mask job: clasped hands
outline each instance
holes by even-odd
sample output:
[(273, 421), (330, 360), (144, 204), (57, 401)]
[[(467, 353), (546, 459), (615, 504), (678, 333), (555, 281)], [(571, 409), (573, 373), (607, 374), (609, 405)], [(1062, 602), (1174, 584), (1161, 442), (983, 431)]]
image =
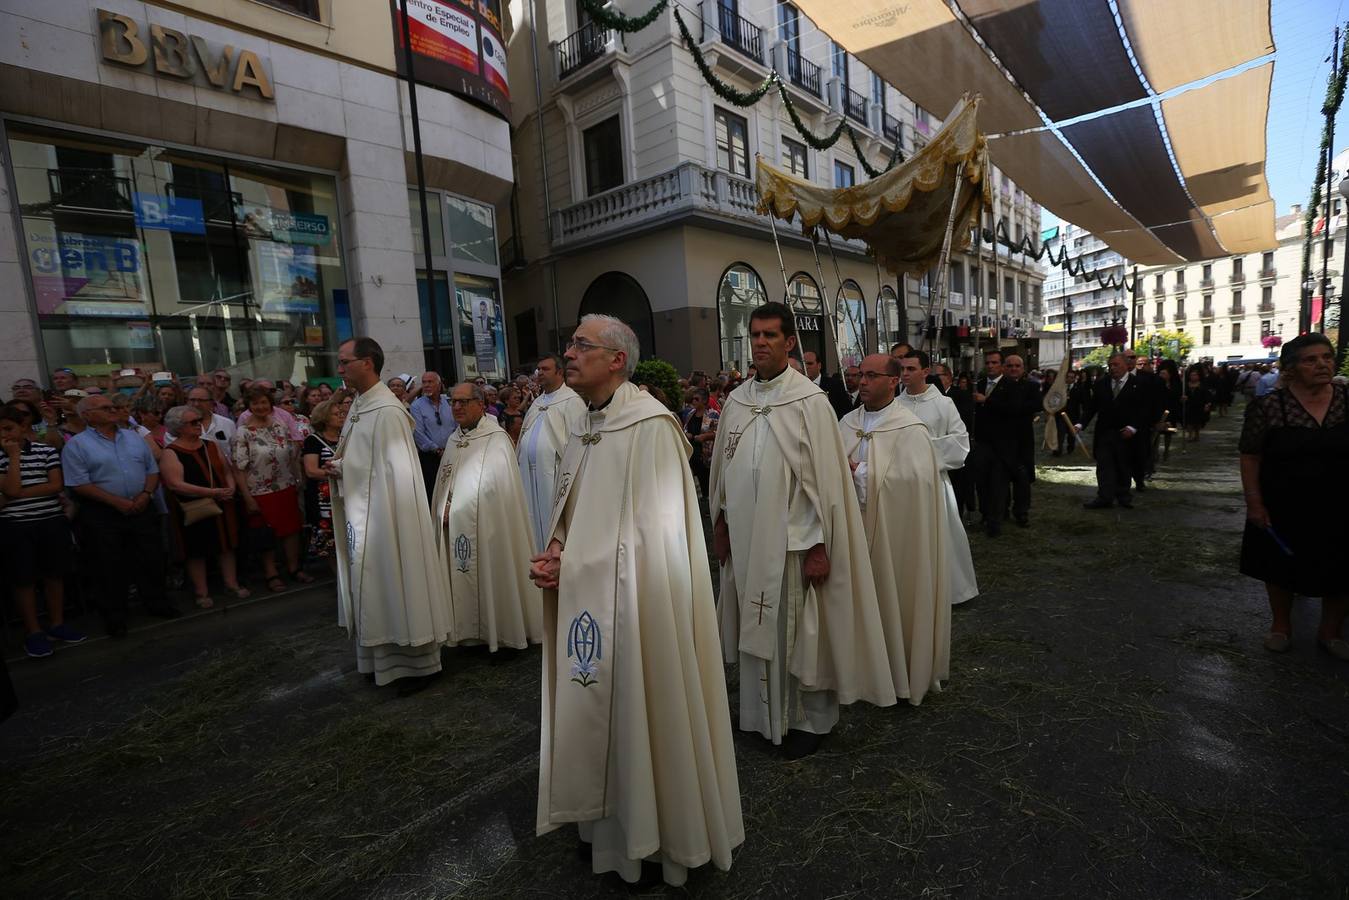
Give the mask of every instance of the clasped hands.
[[(806, 581), (811, 587), (818, 587), (827, 580), (831, 572), (831, 565), (824, 543), (818, 543), (807, 552), (803, 566), (803, 574)], [(714, 526), (714, 552), (723, 568), (728, 564), (731, 554), (729, 531), (724, 515), (719, 515)]]
[(559, 587), (560, 565), (560, 558), (563, 546), (559, 540), (553, 539), (545, 551), (531, 558), (529, 577), (540, 589), (549, 590), (555, 590)]

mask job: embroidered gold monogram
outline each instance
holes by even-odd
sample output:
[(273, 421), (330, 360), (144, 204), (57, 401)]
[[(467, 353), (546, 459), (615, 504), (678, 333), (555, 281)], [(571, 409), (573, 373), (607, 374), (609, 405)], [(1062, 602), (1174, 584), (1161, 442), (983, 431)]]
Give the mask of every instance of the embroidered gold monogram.
[(553, 502), (554, 509), (566, 493), (572, 479), (572, 473), (568, 472), (562, 474), (559, 478)]
[(743, 432), (732, 432), (727, 442), (725, 449), (725, 455), (728, 460), (733, 459)]

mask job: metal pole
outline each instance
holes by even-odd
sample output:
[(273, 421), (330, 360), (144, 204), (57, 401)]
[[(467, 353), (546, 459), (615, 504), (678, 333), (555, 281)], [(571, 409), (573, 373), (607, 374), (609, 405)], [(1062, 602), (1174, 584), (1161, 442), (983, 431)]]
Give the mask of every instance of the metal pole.
[[(1339, 310), (1336, 360), (1337, 364), (1337, 370), (1344, 364), (1349, 347), (1349, 228), (1341, 229), (1346, 233), (1345, 260), (1343, 265), (1342, 280), (1339, 301)], [(1339, 192), (1349, 206), (1349, 184), (1345, 184), (1348, 179), (1340, 181), (1345, 186), (1346, 190)], [(1349, 208), (1345, 214), (1349, 217)]]
[[(790, 289), (775, 223), (775, 217), (773, 212), (770, 208), (768, 215), (776, 252), (784, 284), (784, 300), (795, 316), (796, 309), (792, 302)], [(804, 353), (799, 333), (797, 335), (796, 347), (798, 356), (804, 370)]]
[[(400, 0), (401, 12), (401, 29), (413, 135), (415, 168), (417, 180), (428, 303), (431, 323), (433, 359), (437, 372), (444, 376), (444, 368), (442, 364), (435, 277), (432, 256), (427, 199), (425, 187), (424, 161), (421, 141), (413, 56), (411, 45), (407, 0)], [(458, 372), (454, 371), (453, 380), (458, 382)]]
[[(1320, 330), (1324, 331), (1325, 310), (1328, 297), (1328, 260), (1331, 249), (1331, 215), (1332, 205), (1331, 198), (1332, 164), (1334, 149), (1335, 116), (1332, 111), (1327, 117), (1327, 126), (1329, 130), (1329, 139), (1325, 153), (1326, 188), (1323, 192), (1324, 214), (1323, 257), (1321, 277), (1321, 286), (1322, 308), (1319, 324)], [(1340, 31), (1337, 25), (1335, 29), (1331, 60), (1332, 64), (1332, 81), (1338, 80), (1339, 46)]]

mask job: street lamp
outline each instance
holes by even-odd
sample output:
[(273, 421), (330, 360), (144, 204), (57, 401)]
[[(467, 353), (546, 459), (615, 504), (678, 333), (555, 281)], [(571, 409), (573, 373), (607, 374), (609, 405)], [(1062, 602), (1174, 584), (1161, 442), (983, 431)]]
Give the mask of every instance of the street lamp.
[[(1346, 241), (1346, 254), (1342, 277), (1342, 282), (1339, 299), (1339, 316), (1337, 340), (1337, 352), (1336, 357), (1338, 365), (1343, 365), (1346, 358), (1346, 351), (1349, 347), (1349, 334), (1346, 330), (1346, 324), (1349, 314), (1349, 241)], [(1344, 200), (1344, 208), (1349, 211), (1349, 176), (1345, 176), (1337, 185), (1337, 191)], [(1328, 230), (1331, 226), (1331, 218), (1327, 216), (1326, 226)]]

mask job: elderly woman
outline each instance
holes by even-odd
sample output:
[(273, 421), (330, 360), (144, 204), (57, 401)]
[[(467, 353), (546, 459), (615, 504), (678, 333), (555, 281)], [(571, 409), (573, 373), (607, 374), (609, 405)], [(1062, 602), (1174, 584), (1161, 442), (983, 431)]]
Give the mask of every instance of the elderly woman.
[[(205, 610), (214, 606), (208, 588), (206, 564), (210, 558), (217, 561), (225, 587), (239, 599), (250, 597), (250, 590), (239, 585), (234, 551), (237, 545), (238, 531), (233, 499), (236, 489), (235, 479), (226, 459), (213, 442), (202, 440), (203, 414), (193, 406), (181, 405), (170, 409), (164, 419), (170, 441), (160, 459), (160, 475), (169, 497), (170, 518), (173, 523), (177, 546), (194, 589), (196, 606)], [(222, 513), (186, 524), (183, 504), (203, 499), (212, 500)]]
[[(296, 444), (290, 439), (288, 427), (276, 417), (270, 390), (253, 388), (245, 397), (250, 415), (246, 423), (240, 424), (231, 443), (231, 453), (235, 467), (243, 477), (242, 498), (251, 526), (266, 524), (282, 546), (290, 578), (298, 582), (309, 583), (314, 579), (300, 569), (300, 547), (302, 524), (298, 497), (299, 467)], [(275, 594), (285, 590), (286, 583), (277, 570), (274, 550), (268, 548), (261, 553), (268, 588)]]
[(505, 386), (499, 393), (502, 405), (502, 409), (498, 419), (502, 427), (509, 435), (514, 444), (518, 444), (524, 415), (522, 392), (513, 386)]
[(708, 483), (713, 446), (716, 436), (719, 414), (709, 406), (709, 390), (700, 387), (691, 389), (686, 395), (687, 409), (684, 414), (683, 425), (686, 436), (694, 448), (690, 461), (690, 467), (704, 497), (708, 497)]
[(1349, 470), (1349, 388), (1331, 383), (1335, 372), (1335, 348), (1323, 334), (1310, 333), (1284, 343), (1279, 361), (1284, 384), (1249, 404), (1240, 441), (1242, 483), (1246, 495), (1247, 521), (1241, 551), (1240, 572), (1265, 582), (1274, 623), (1263, 644), (1271, 653), (1289, 650), (1293, 593), (1323, 598), (1317, 642), (1322, 649), (1341, 660), (1349, 660), (1349, 644), (1341, 636), (1349, 589), (1340, 567), (1341, 537), (1330, 524), (1336, 511), (1343, 510), (1349, 501), (1345, 472)]
[(311, 527), (308, 553), (311, 558), (327, 560), (330, 570), (336, 573), (336, 559), (332, 524), (331, 485), (325, 466), (335, 458), (337, 444), (354, 396), (346, 390), (333, 394), (331, 399), (320, 403), (315, 407), (311, 420), (312, 430), (303, 444), (303, 465), (306, 478), (306, 517)]

